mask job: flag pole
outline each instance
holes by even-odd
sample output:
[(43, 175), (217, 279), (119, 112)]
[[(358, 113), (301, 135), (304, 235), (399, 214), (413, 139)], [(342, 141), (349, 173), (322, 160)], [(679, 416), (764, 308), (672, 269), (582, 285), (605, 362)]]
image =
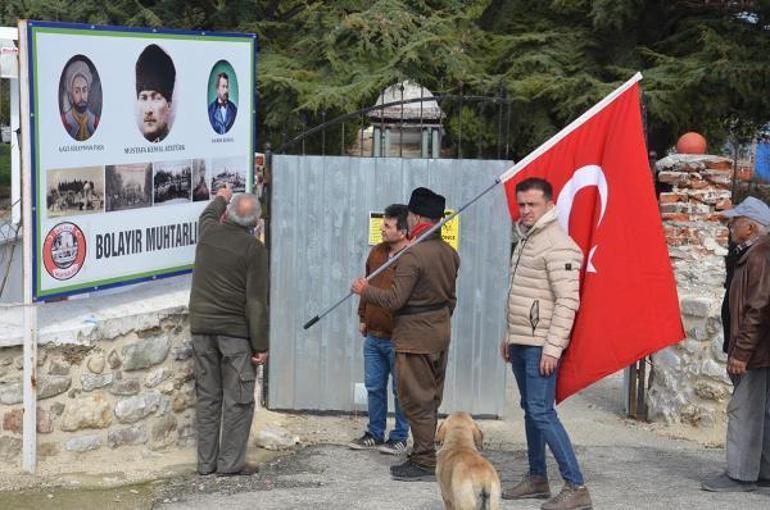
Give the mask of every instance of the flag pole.
[[(466, 209), (501, 183), (501, 179), (497, 177), (494, 182), (450, 215), (444, 218), (422, 234), (404, 249), (399, 252), (376, 270), (366, 277), (366, 281), (369, 281), (381, 273), (394, 263), (410, 249), (426, 239)], [(354, 294), (351, 290), (350, 292), (322, 312), (312, 318), (303, 325), (303, 329), (307, 330), (343, 303)]]
[[(510, 179), (517, 173), (554, 146), (595, 115), (632, 86), (642, 79), (642, 74), (638, 72), (629, 79), (560, 131), (498, 177), (493, 183), (451, 215), (445, 218), (420, 236), (411, 244), (392, 258), (382, 266), (365, 278), (368, 282), (398, 260), (411, 247), (421, 242), (441, 227), (498, 185)], [(343, 303), (353, 295), (352, 291), (337, 302), (305, 323), (303, 329), (308, 329)]]

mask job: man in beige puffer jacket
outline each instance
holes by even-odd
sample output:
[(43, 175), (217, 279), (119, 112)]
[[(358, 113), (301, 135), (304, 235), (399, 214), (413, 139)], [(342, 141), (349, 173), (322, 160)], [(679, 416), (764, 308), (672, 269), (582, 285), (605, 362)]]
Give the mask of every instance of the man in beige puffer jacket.
[(528, 449), (529, 473), (515, 486), (502, 492), (505, 499), (547, 498), (551, 495), (546, 471), (545, 450), (546, 443), (556, 459), (565, 484), (560, 494), (543, 504), (541, 510), (561, 510), (590, 509), (592, 504), (568, 435), (559, 419), (554, 406), (559, 360), (569, 341), (574, 319), (579, 306), (579, 279), (583, 256), (581, 249), (559, 225), (550, 183), (540, 178), (529, 178), (516, 185), (516, 197), (521, 218), (515, 226), (520, 238), (512, 257), (510, 288), (507, 311), (507, 334), (501, 345), (501, 357), (511, 364), (521, 397), (521, 406), (525, 413), (525, 426)]

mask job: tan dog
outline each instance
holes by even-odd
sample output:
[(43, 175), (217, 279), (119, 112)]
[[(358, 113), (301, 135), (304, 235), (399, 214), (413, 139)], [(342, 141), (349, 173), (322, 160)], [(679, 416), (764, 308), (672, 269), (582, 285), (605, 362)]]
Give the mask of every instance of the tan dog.
[(436, 474), (445, 508), (451, 510), (474, 510), (481, 509), (496, 510), (500, 509), (501, 485), (497, 471), (488, 460), (479, 454), (478, 450), (482, 448), (483, 438), (482, 432), (467, 413), (452, 413), (439, 427), (436, 434), (436, 442), (441, 445), (437, 455)]

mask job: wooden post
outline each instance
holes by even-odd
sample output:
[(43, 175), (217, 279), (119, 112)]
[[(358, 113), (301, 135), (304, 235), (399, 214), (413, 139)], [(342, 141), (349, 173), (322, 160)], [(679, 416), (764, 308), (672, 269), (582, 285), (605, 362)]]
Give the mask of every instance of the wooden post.
[(637, 386), (637, 374), (636, 365), (635, 363), (628, 367), (628, 384), (627, 389), (628, 393), (627, 397), (628, 407), (627, 412), (629, 417), (635, 417), (637, 413), (637, 401), (635, 393)]
[(32, 250), (33, 222), (32, 218), (34, 198), (32, 194), (31, 142), (30, 129), (31, 113), (29, 107), (29, 71), (28, 67), (29, 45), (27, 38), (27, 21), (20, 21), (18, 26), (20, 38), (19, 71), (22, 143), (21, 159), (22, 189), (23, 255), (24, 329), (23, 360), (23, 447), (22, 454), (24, 471), (35, 473), (36, 466), (37, 354), (38, 332), (37, 307), (33, 300), (33, 255)]

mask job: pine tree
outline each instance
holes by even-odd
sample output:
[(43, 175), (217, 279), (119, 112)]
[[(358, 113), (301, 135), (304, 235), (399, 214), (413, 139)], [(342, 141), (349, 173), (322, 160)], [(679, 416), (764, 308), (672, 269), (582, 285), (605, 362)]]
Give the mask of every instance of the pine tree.
[[(0, 11), (0, 24), (14, 24), (17, 18), (76, 21), (91, 23), (255, 32), (259, 35), (261, 51), (257, 67), (261, 140), (277, 144), (326, 119), (373, 104), (383, 88), (409, 78), (436, 93), (495, 96), (504, 95), (510, 103), (510, 138), (515, 158), (522, 157), (638, 70), (642, 70), (650, 147), (661, 153), (671, 146), (682, 131), (697, 130), (705, 134), (715, 152), (724, 140), (747, 141), (770, 117), (770, 2), (695, 0), (373, 0), (365, 1), (275, 0), (6, 0)], [(462, 129), (463, 147), (495, 158), (501, 106), (452, 102), (444, 105), (449, 115), (446, 125), (450, 142), (458, 143)]]

